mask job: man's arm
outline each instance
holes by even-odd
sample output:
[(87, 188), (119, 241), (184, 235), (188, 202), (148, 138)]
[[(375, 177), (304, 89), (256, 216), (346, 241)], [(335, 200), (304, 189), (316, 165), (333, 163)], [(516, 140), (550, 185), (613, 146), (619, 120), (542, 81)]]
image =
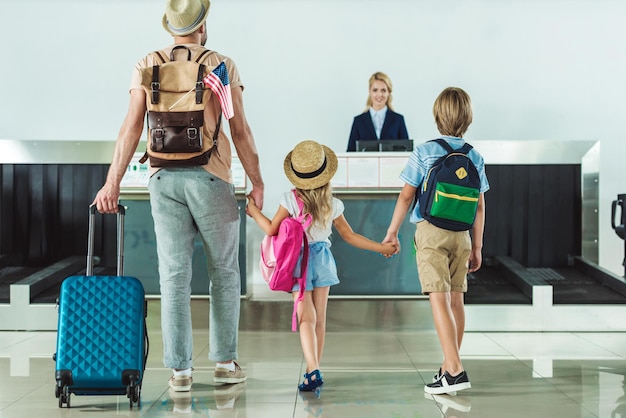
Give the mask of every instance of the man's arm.
[(261, 174), (258, 154), (252, 132), (249, 126), (244, 113), (242, 92), (243, 88), (237, 87), (231, 90), (234, 111), (234, 115), (229, 121), (231, 136), (239, 158), (246, 173), (252, 184), (252, 189), (249, 194), (251, 195), (257, 207), (262, 211), (264, 198), (264, 185)]
[(118, 203), (120, 191), (120, 184), (139, 142), (143, 130), (146, 107), (145, 94), (144, 90), (134, 89), (130, 91), (130, 102), (126, 117), (123, 122), (116, 141), (113, 158), (108, 172), (106, 181), (104, 185), (97, 194), (92, 204), (96, 205), (98, 211), (102, 213), (116, 213), (118, 209)]

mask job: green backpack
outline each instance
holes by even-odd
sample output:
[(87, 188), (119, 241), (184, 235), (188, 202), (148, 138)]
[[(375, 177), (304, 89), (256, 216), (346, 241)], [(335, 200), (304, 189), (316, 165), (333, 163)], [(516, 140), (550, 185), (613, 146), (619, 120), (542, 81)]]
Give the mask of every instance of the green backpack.
[(418, 190), (417, 199), (419, 206), (420, 215), (435, 226), (452, 231), (462, 231), (471, 229), (475, 219), (480, 192), (480, 178), (476, 166), (467, 155), (473, 147), (467, 143), (459, 149), (455, 151), (443, 138), (433, 140), (445, 149), (447, 154), (436, 160), (429, 170), (422, 184)]

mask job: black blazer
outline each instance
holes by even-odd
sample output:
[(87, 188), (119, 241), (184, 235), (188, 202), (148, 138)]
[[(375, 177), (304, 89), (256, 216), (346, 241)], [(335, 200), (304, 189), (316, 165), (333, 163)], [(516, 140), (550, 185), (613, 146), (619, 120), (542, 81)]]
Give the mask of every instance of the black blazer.
[[(369, 110), (355, 117), (352, 126), (347, 149), (347, 152), (356, 151), (356, 141), (365, 140), (377, 140), (376, 134)], [(391, 110), (387, 109), (381, 132), (381, 140), (390, 139), (410, 139), (407, 130), (404, 119), (402, 115)]]

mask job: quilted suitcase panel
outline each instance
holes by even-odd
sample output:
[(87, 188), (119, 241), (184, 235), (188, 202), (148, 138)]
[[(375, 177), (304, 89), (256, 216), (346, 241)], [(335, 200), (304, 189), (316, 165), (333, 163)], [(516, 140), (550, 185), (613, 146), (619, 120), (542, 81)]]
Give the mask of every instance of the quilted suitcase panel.
[(80, 394), (126, 394), (126, 387), (122, 380), (123, 370), (139, 370), (141, 382), (144, 369), (145, 344), (144, 337), (145, 330), (144, 317), (145, 296), (143, 286), (137, 278), (125, 276), (72, 276), (65, 279), (61, 286), (59, 308), (58, 330), (56, 360), (56, 371), (67, 370), (71, 372), (72, 382), (69, 387), (71, 393)]

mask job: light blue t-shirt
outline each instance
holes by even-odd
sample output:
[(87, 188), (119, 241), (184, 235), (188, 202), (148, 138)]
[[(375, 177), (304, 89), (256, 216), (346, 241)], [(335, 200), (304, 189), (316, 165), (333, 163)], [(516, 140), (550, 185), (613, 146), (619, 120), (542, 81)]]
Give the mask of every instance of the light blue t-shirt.
[[(428, 141), (416, 147), (413, 151), (403, 171), (400, 176), (401, 180), (414, 187), (419, 188), (429, 169), (434, 164), (436, 160), (447, 153), (444, 148), (435, 142)], [(480, 191), (482, 193), (488, 191), (490, 187), (487, 179), (483, 157), (473, 148), (467, 155), (475, 165), (479, 175), (481, 184)], [(442, 136), (453, 149), (459, 149), (466, 143), (462, 138), (447, 136)], [(409, 219), (411, 223), (416, 223), (422, 221), (423, 219), (419, 212), (419, 203), (417, 203), (411, 212)]]

